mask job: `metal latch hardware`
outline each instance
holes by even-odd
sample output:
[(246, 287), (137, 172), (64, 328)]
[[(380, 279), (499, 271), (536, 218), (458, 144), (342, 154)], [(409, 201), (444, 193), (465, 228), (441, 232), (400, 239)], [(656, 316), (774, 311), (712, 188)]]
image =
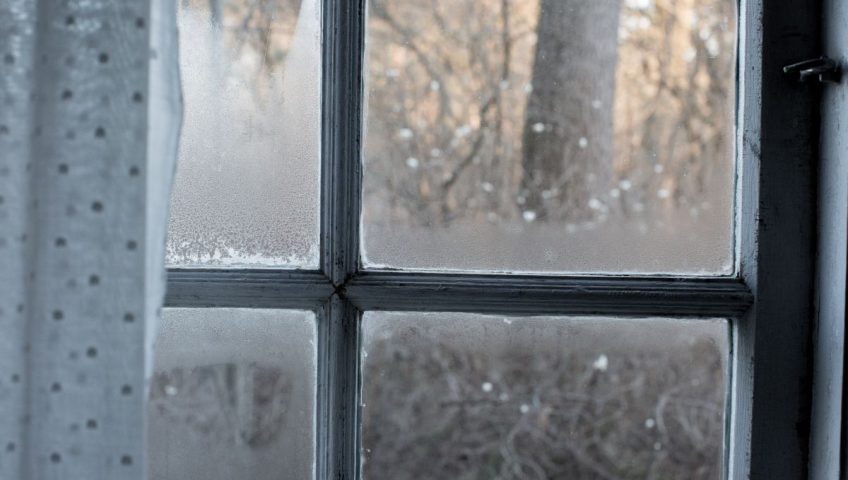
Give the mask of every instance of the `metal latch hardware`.
[(825, 56), (804, 61), (789, 65), (783, 68), (783, 72), (797, 77), (799, 81), (817, 80), (820, 82), (839, 83), (841, 76), (840, 68), (837, 62)]

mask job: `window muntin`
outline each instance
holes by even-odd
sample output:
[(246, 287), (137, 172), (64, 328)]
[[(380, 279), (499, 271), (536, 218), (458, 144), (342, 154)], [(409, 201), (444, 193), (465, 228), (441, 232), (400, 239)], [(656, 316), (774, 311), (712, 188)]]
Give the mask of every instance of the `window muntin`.
[(367, 111), (364, 140), (363, 257), (366, 267), (438, 270), (533, 272), (728, 274), (733, 272), (733, 228), (736, 2), (732, 0), (599, 2), (459, 0), (370, 0), (365, 58)]
[(321, 72), (320, 17), (317, 1), (194, 0), (181, 3), (179, 14), (181, 74), (185, 104), (178, 169), (172, 196), (167, 262), (173, 266), (198, 267), (236, 266), (317, 268), (319, 259), (320, 84)]
[(166, 309), (158, 338), (148, 409), (148, 469), (152, 479), (165, 480), (201, 479), (218, 480), (245, 478), (260, 480), (277, 480), (282, 472), (287, 472), (287, 478), (307, 479), (313, 477), (315, 456), (316, 329), (314, 313), (293, 310), (220, 309)]
[[(512, 277), (509, 291), (486, 289), (488, 284), (505, 280), (488, 274), (474, 275), (479, 287), (459, 293), (472, 301), (467, 310), (491, 311), (496, 304), (523, 316), (528, 313), (528, 292), (545, 312), (619, 313), (620, 298), (626, 298), (627, 315), (673, 314), (681, 291), (688, 290), (692, 301), (679, 315), (731, 317), (734, 335), (733, 378), (728, 426), (729, 478), (799, 478), (805, 450), (797, 428), (804, 425), (805, 331), (811, 313), (806, 303), (808, 257), (796, 255), (810, 248), (810, 190), (815, 102), (811, 91), (783, 80), (774, 81), (782, 65), (820, 53), (815, 40), (820, 15), (797, 4), (774, 4), (764, 16), (761, 1), (753, 0), (741, 3), (739, 86), (740, 91), (738, 140), (741, 175), (739, 189), (739, 276), (711, 279), (673, 275), (669, 277), (648, 275), (592, 278), (570, 275), (555, 277)], [(324, 95), (322, 158), (323, 168), (321, 245), (321, 271), (282, 271), (275, 282), (256, 271), (200, 272), (170, 271), (168, 304), (207, 306), (230, 304), (315, 305), (319, 320), (319, 414), (317, 471), (320, 478), (358, 478), (357, 367), (350, 353), (358, 351), (358, 309), (378, 308), (391, 298), (405, 309), (432, 309), (432, 300), (441, 299), (453, 309), (459, 304), (450, 279), (438, 278), (449, 298), (440, 297), (439, 289), (417, 290), (416, 285), (436, 279), (429, 273), (381, 271), (375, 288), (358, 299), (345, 298), (346, 286), (374, 280), (375, 275), (362, 271), (357, 262), (359, 228), (346, 213), (359, 211), (358, 168), (349, 161), (359, 156), (360, 64), (365, 11), (364, 2), (323, 1)], [(534, 288), (536, 278), (564, 287), (566, 302), (557, 291)], [(336, 285), (338, 294), (322, 301), (313, 292), (327, 288), (330, 281)], [(753, 393), (755, 372), (759, 392), (780, 392), (778, 396)], [(509, 305), (509, 298), (523, 299), (518, 310)], [(397, 292), (415, 292), (401, 301)], [(747, 310), (756, 296), (757, 308)], [(803, 34), (786, 37), (786, 30)], [(669, 297), (656, 293), (667, 288)]]

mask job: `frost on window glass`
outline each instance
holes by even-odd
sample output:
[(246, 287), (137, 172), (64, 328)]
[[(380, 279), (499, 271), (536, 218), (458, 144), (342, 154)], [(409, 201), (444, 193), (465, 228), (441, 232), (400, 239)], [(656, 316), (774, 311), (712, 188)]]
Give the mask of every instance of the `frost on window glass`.
[(282, 478), (304, 479), (314, 478), (314, 421), (316, 386), (315, 316), (308, 312), (231, 309), (166, 309), (158, 339), (148, 407), (148, 469), (151, 480), (230, 480), (235, 479), (276, 480)]
[(370, 0), (367, 37), (363, 229), (365, 265), (372, 267), (503, 271), (728, 274), (733, 270), (732, 239), (736, 13), (735, 0)]
[(722, 478), (729, 332), (726, 320), (637, 319), (554, 317), (506, 317), (445, 313), (367, 313), (364, 318), (362, 352), (362, 471), (364, 480), (518, 479), (610, 479), (681, 478), (701, 480)]
[(181, 78), (185, 107), (177, 175), (173, 192), (167, 256), (168, 263), (179, 266), (212, 266), (229, 265), (317, 267), (318, 260), (320, 120), (320, 21), (318, 0), (182, 0), (179, 13)]

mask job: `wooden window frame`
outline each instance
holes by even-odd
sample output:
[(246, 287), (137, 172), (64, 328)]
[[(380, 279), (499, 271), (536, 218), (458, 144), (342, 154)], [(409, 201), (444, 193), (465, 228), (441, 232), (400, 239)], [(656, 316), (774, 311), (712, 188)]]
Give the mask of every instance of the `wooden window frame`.
[(367, 0), (322, 0), (323, 43), (321, 221), (320, 270), (234, 269), (169, 269), (166, 307), (226, 307), (307, 309), (317, 313), (319, 339), (318, 350), (316, 479), (358, 479), (360, 474), (360, 381), (359, 354), (361, 313), (368, 310), (473, 312), (509, 315), (596, 315), (633, 317), (729, 318), (732, 326), (732, 359), (725, 447), (727, 479), (805, 479), (809, 438), (811, 386), (811, 336), (815, 231), (815, 178), (818, 119), (817, 88), (792, 81), (782, 74), (781, 66), (819, 55), (820, 4), (817, 0), (780, 0), (742, 0), (739, 6), (736, 236), (737, 274), (725, 277), (662, 276), (516, 275), (396, 271), (361, 269), (359, 256), (362, 167), (363, 60)]

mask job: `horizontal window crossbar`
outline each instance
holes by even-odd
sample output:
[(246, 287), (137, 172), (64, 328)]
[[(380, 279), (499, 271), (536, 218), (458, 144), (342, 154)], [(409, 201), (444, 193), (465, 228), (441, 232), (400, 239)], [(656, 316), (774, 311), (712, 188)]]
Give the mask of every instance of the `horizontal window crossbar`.
[(754, 300), (751, 292), (741, 280), (729, 278), (597, 277), (570, 276), (566, 277), (434, 273), (369, 272), (358, 274), (340, 292), (361, 310), (458, 311), (518, 315), (551, 314), (573, 315), (592, 314), (638, 316), (737, 317), (746, 312)]
[[(508, 275), (414, 272), (367, 271), (358, 273), (337, 291), (360, 310), (454, 311), (518, 315), (579, 315), (583, 314), (636, 316), (737, 317), (746, 312), (753, 300), (751, 292), (741, 280), (729, 278), (609, 277)], [(314, 308), (323, 304), (336, 291), (327, 277), (319, 271), (278, 270), (174, 269), (168, 272), (168, 287), (165, 306), (174, 307)]]
[(287, 270), (171, 269), (168, 273), (167, 289), (165, 307), (227, 307), (313, 309), (325, 303), (335, 290), (322, 272), (316, 271)]

